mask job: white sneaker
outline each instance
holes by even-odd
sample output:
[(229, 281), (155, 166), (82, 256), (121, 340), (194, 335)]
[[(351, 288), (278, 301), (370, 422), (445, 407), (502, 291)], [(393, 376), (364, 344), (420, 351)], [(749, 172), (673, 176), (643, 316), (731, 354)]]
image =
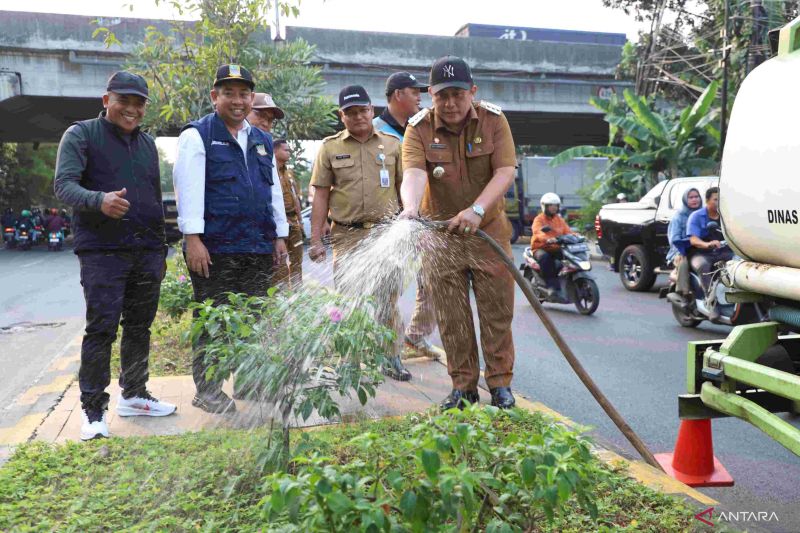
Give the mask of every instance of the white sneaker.
[(117, 414), (122, 417), (133, 416), (153, 416), (155, 417), (168, 416), (176, 411), (176, 406), (174, 405), (157, 399), (145, 391), (145, 392), (134, 397), (126, 399), (120, 394), (117, 404)]
[(92, 410), (88, 410), (82, 407), (81, 414), (82, 422), (80, 434), (81, 441), (86, 441), (98, 438), (105, 438), (109, 437), (109, 431), (106, 419), (106, 409), (100, 411)]

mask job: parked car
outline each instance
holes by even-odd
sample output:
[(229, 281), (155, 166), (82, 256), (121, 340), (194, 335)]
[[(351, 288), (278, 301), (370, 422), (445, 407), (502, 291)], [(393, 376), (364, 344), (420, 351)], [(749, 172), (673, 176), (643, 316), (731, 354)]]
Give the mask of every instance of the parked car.
[(619, 273), (621, 282), (626, 289), (633, 291), (647, 291), (654, 285), (657, 275), (667, 273), (671, 270), (666, 263), (666, 255), (669, 248), (667, 233), (668, 225), (673, 215), (681, 206), (684, 192), (691, 187), (697, 188), (703, 196), (707, 189), (718, 185), (719, 177), (688, 177), (659, 182), (638, 202), (615, 203), (604, 205), (597, 216), (595, 222), (599, 246), (602, 252), (609, 260), (612, 270)]

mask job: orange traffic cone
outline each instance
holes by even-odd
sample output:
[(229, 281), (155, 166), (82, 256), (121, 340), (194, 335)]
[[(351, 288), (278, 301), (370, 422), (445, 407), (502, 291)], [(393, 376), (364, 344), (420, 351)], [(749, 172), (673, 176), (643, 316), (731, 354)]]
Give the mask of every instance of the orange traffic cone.
[(667, 474), (691, 487), (710, 487), (733, 486), (734, 480), (714, 455), (710, 418), (699, 420), (682, 420), (674, 452), (668, 453), (656, 454), (655, 457)]

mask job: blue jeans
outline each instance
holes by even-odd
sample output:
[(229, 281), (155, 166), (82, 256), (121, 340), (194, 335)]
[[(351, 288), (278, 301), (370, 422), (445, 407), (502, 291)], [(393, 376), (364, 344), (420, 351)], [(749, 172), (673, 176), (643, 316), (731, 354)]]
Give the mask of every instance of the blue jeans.
[(99, 408), (108, 402), (109, 395), (104, 391), (110, 383), (110, 369), (111, 347), (116, 338), (118, 327), (122, 325), (120, 386), (125, 397), (131, 397), (144, 390), (149, 377), (148, 368), (150, 341), (150, 328), (157, 311), (160, 293), (160, 285), (165, 273), (165, 250), (143, 250), (139, 251), (87, 251), (79, 254), (81, 282), (86, 302), (86, 328), (82, 343), (79, 380), (82, 406)]

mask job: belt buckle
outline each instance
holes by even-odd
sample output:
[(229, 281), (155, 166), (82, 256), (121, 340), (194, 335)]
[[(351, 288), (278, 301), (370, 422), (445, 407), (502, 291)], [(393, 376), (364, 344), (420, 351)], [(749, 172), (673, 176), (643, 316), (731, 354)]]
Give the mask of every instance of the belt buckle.
[(371, 222), (364, 222), (361, 226), (365, 229), (370, 229), (375, 226), (375, 223)]

